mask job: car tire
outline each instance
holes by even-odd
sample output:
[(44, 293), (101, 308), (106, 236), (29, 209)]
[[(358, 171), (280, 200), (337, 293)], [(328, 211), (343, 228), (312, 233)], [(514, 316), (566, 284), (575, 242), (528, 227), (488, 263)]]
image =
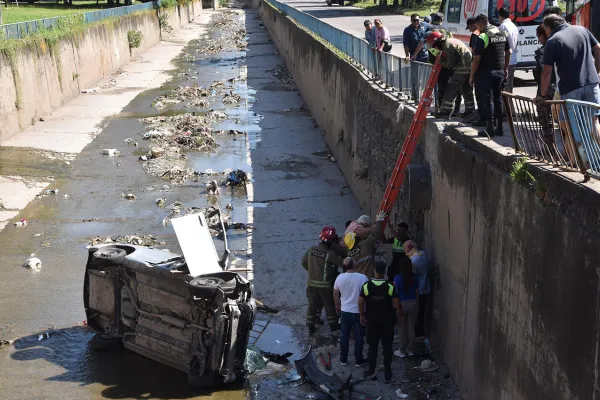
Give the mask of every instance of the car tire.
[(221, 383), (222, 383), (222, 377), (215, 372), (211, 372), (202, 376), (198, 376), (190, 374), (188, 374), (188, 381), (189, 385), (195, 388), (202, 389), (213, 388)]
[(100, 248), (100, 249), (93, 253), (93, 258), (97, 260), (106, 261), (111, 263), (118, 264), (122, 263), (128, 253), (124, 250), (117, 247), (109, 246), (107, 247)]
[(200, 297), (214, 297), (216, 293), (219, 288), (226, 294), (232, 294), (236, 289), (237, 283), (234, 279), (227, 281), (217, 277), (198, 277), (189, 282), (189, 284), (193, 290), (193, 294)]
[(122, 343), (120, 338), (106, 338), (99, 334), (95, 334), (89, 342), (89, 345), (92, 350), (99, 351), (108, 351), (115, 350), (120, 348)]

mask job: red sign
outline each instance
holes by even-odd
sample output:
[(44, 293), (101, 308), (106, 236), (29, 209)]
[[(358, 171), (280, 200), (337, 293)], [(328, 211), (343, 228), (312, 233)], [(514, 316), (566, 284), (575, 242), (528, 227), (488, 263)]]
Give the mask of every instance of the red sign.
[[(508, 5), (511, 12), (510, 18), (515, 22), (525, 22), (532, 21), (541, 16), (545, 8), (546, 0), (498, 0), (497, 7), (498, 10), (502, 8), (505, 4)], [(514, 16), (516, 11), (520, 16)]]
[(475, 16), (475, 15), (477, 8), (478, 0), (465, 0), (463, 11), (464, 18), (467, 19)]
[(590, 30), (590, 18), (591, 2), (589, 2), (573, 14), (571, 23), (574, 25), (577, 25), (585, 27)]

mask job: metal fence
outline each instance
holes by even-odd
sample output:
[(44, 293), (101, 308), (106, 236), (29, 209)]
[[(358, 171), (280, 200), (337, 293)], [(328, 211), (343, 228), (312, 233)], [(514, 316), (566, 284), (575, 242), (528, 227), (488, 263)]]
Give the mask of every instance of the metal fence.
[(579, 170), (587, 177), (591, 174), (600, 175), (600, 127), (597, 116), (600, 111), (600, 106), (590, 103), (570, 100), (545, 101), (538, 104), (534, 103), (533, 99), (504, 92), (503, 97), (515, 150), (534, 159), (548, 163), (556, 167), (568, 170)]
[[(21, 39), (28, 35), (36, 32), (41, 28), (51, 28), (57, 26), (61, 21), (71, 16), (64, 16), (62, 17), (56, 17), (10, 24), (0, 25), (0, 34), (7, 38), (16, 39)], [(148, 2), (133, 5), (113, 8), (76, 14), (74, 15), (83, 15), (83, 19), (85, 23), (90, 23), (113, 17), (119, 17), (131, 14), (140, 11), (153, 9), (155, 2)]]
[(409, 62), (402, 58), (386, 53), (373, 51), (366, 41), (353, 35), (332, 26), (312, 16), (276, 0), (267, 0), (268, 3), (329, 43), (348, 57), (355, 63), (361, 66), (363, 70), (378, 78), (388, 86), (408, 95), (417, 101), (424, 88), (432, 68), (432, 64), (417, 62)]

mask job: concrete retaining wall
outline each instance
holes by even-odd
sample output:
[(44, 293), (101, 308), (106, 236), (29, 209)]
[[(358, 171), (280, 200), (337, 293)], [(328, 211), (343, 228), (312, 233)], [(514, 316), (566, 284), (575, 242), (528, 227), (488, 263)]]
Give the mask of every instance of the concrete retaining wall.
[[(431, 208), (424, 210), (408, 209), (407, 194), (402, 194), (394, 213), (410, 221), (412, 230), (431, 255), (436, 270), (433, 318), (434, 340), (466, 399), (599, 399), (598, 378), (599, 310), (600, 288), (597, 270), (600, 264), (600, 197), (596, 191), (535, 166), (529, 169), (547, 189), (538, 196), (533, 190), (513, 182), (508, 173), (514, 159), (490, 147), (475, 137), (472, 130), (452, 128), (443, 133), (432, 120), (428, 120), (413, 161), (429, 168), (432, 193)], [(403, 107), (395, 98), (371, 86), (358, 71), (266, 3), (261, 1), (259, 9), (265, 24), (292, 74), (309, 108), (320, 127), (349, 184), (366, 211), (374, 216), (415, 110)]]
[[(137, 55), (160, 42), (161, 36), (157, 11), (153, 10), (124, 17), (118, 20), (112, 20), (92, 26), (81, 35), (60, 42), (56, 50), (43, 46), (22, 47), (17, 52), (15, 68), (11, 67), (11, 60), (0, 52), (0, 142), (15, 134), (28, 125), (43, 117), (80, 94), (82, 90), (94, 87), (96, 82), (114, 72)], [(160, 10), (169, 13), (169, 23), (175, 30), (187, 24), (202, 10), (202, 1), (196, 0), (186, 6), (179, 6), (172, 10)], [(143, 35), (141, 46), (130, 51), (127, 34), (130, 30), (141, 31)]]

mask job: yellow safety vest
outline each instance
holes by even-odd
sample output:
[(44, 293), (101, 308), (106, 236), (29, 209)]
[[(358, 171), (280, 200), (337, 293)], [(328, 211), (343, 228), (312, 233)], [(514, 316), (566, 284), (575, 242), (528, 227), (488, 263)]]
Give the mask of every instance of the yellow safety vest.
[(377, 286), (380, 286), (385, 283), (388, 285), (388, 295), (392, 297), (394, 288), (391, 284), (384, 280), (373, 280), (364, 284), (363, 288), (365, 295), (369, 296), (368, 283), (372, 283)]
[(393, 245), (393, 251), (396, 252), (400, 252), (404, 253), (403, 244), (404, 243), (398, 240), (399, 239), (394, 238)]

